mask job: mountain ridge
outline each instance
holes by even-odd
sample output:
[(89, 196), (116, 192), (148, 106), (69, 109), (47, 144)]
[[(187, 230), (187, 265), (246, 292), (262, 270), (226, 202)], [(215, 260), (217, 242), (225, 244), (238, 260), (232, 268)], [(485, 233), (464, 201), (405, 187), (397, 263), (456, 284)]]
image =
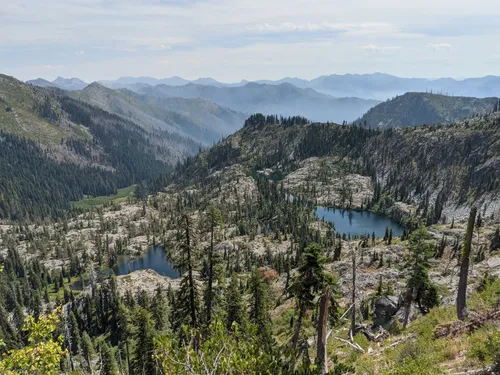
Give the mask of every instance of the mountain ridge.
[[(358, 97), (368, 99), (384, 100), (409, 92), (423, 92), (446, 93), (459, 96), (486, 97), (498, 96), (500, 91), (500, 77), (492, 75), (471, 78), (459, 79), (444, 77), (432, 79), (426, 78), (415, 78), (401, 77), (384, 73), (373, 73), (369, 74), (337, 74), (323, 75), (309, 80), (296, 77), (286, 77), (276, 80), (263, 79), (259, 80), (242, 80), (238, 82), (230, 83), (221, 82), (209, 77), (204, 79), (204, 83), (211, 82), (211, 86), (222, 87), (236, 87), (243, 86), (249, 82), (254, 82), (264, 84), (276, 85), (287, 82), (301, 88), (311, 88), (319, 92), (338, 97)], [(178, 77), (171, 77), (179, 79), (170, 85), (181, 86), (193, 82), (200, 82), (200, 79), (194, 80), (188, 80)], [(151, 78), (147, 77), (142, 80), (138, 77), (132, 80), (135, 84), (153, 82)], [(114, 88), (120, 88), (118, 81), (106, 81), (108, 85), (114, 85)], [(169, 83), (160, 79), (154, 79), (154, 85), (162, 83), (167, 84)]]
[(336, 122), (351, 121), (379, 102), (374, 100), (368, 100), (357, 98), (335, 98), (327, 94), (319, 93), (310, 88), (302, 89), (288, 83), (277, 85), (271, 85), (249, 82), (243, 86), (233, 87), (220, 87), (201, 85), (192, 83), (182, 86), (159, 85), (152, 87), (145, 87), (139, 90), (138, 93), (162, 97), (180, 97), (188, 99), (197, 98), (207, 99), (219, 105), (247, 114), (259, 112), (269, 114), (277, 114), (285, 116), (294, 116), (298, 115), (307, 117), (320, 121), (331, 121)]
[(425, 93), (419, 93), (413, 92), (402, 95), (381, 103), (371, 109), (359, 119), (356, 122), (369, 127), (387, 128), (392, 127), (399, 127), (438, 124), (447, 124), (462, 120), (474, 116), (487, 114), (493, 111), (494, 107), (498, 105), (500, 99), (496, 98), (480, 98), (453, 96)]
[(94, 82), (83, 90), (70, 93), (74, 97), (80, 99), (126, 118), (131, 119), (147, 128), (159, 128), (166, 131), (177, 133), (185, 137), (189, 137), (207, 146), (219, 140), (222, 136), (229, 135), (240, 127), (246, 117), (239, 113), (202, 99), (192, 98), (187, 99), (179, 98), (159, 98), (144, 94), (138, 94), (127, 89), (113, 90)]

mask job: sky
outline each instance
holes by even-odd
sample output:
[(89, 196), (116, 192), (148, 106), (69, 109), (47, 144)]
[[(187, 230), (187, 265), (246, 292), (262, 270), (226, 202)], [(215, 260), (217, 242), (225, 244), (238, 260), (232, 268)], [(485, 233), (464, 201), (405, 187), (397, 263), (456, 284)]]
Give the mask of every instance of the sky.
[(448, 77), (461, 78), (500, 74), (500, 2), (491, 0), (464, 1), (460, 0), (342, 0), (64, 0), (0, 0), (0, 72), (25, 80), (41, 77), (52, 80), (58, 76), (80, 78), (88, 82), (128, 76), (147, 76), (161, 78), (176, 76), (192, 79), (209, 76), (224, 82), (236, 82), (241, 80), (278, 79), (288, 76), (311, 79), (321, 75), (334, 74), (383, 72), (405, 77)]

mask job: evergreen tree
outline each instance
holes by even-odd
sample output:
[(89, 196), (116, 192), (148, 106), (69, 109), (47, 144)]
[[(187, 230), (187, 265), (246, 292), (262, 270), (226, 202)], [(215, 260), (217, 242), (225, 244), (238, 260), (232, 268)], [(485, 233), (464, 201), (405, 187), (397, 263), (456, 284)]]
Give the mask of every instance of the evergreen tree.
[(105, 342), (100, 345), (101, 367), (100, 375), (118, 375), (118, 368), (116, 360), (114, 356), (113, 350), (108, 343)]
[(242, 294), (239, 287), (239, 281), (236, 273), (233, 273), (228, 288), (226, 292), (226, 312), (227, 320), (226, 325), (228, 330), (230, 330), (234, 321), (240, 326), (242, 330), (245, 330), (247, 319), (246, 306), (244, 302)]
[(92, 343), (92, 341), (90, 337), (86, 331), (84, 331), (82, 335), (81, 348), (82, 355), (85, 361), (86, 370), (90, 372), (92, 372), (92, 360), (95, 355), (94, 347)]
[(163, 331), (167, 326), (167, 305), (165, 296), (159, 285), (158, 285), (155, 292), (155, 295), (152, 300), (150, 308), (156, 331)]
[(207, 229), (206, 230), (210, 236), (210, 242), (208, 252), (208, 278), (207, 289), (205, 295), (205, 309), (207, 324), (208, 326), (210, 323), (212, 318), (214, 294), (213, 286), (214, 280), (215, 264), (219, 260), (217, 256), (214, 252), (214, 246), (217, 240), (217, 228), (220, 228), (222, 224), (222, 216), (220, 212), (217, 208), (210, 206), (207, 210), (205, 217)]
[(497, 228), (495, 231), (494, 235), (491, 242), (490, 249), (492, 251), (496, 250), (500, 248), (500, 228)]
[(135, 332), (133, 336), (135, 341), (135, 349), (132, 363), (133, 373), (136, 375), (156, 375), (155, 363), (153, 358), (154, 350), (154, 331), (153, 324), (150, 313), (146, 310), (140, 307), (138, 307), (135, 313), (134, 321), (135, 325)]
[(409, 311), (411, 303), (415, 301), (423, 314), (427, 314), (431, 308), (439, 304), (439, 296), (436, 288), (429, 279), (428, 270), (430, 266), (428, 258), (433, 251), (433, 246), (430, 242), (430, 237), (425, 228), (422, 228), (415, 231), (410, 235), (409, 242), (409, 258), (406, 264), (406, 268), (409, 272), (406, 284), (406, 294), (405, 299), (406, 311), (404, 325), (408, 324)]
[(270, 307), (270, 302), (269, 287), (265, 280), (261, 271), (254, 269), (252, 272), (249, 284), (251, 296), (250, 305), (250, 321), (256, 325), (258, 334), (264, 344), (271, 345), (273, 341), (272, 335), (271, 318), (269, 311)]
[(295, 296), (297, 305), (298, 315), (293, 335), (290, 344), (293, 349), (296, 349), (303, 321), (307, 311), (314, 307), (314, 301), (318, 295), (322, 291), (325, 286), (332, 283), (332, 277), (325, 273), (325, 264), (326, 260), (321, 254), (323, 249), (317, 244), (312, 242), (304, 251), (300, 267), (299, 266), (298, 273), (289, 289), (290, 293)]

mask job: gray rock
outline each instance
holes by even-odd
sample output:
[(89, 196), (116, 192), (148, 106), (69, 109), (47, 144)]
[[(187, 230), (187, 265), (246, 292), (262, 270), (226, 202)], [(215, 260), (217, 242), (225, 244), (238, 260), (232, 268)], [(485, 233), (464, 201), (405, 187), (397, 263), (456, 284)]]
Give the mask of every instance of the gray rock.
[(383, 296), (375, 301), (374, 308), (374, 320), (373, 324), (376, 326), (383, 326), (390, 322), (393, 316), (397, 314), (401, 307), (400, 297), (395, 296)]

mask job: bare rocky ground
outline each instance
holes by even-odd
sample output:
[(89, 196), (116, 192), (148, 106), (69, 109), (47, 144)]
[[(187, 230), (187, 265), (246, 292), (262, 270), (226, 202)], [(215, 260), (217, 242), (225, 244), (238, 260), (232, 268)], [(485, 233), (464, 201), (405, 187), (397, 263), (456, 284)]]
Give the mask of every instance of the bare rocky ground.
[(316, 202), (320, 205), (335, 207), (341, 207), (362, 208), (364, 203), (373, 197), (373, 189), (370, 177), (357, 174), (344, 174), (339, 166), (340, 162), (337, 158), (328, 157), (322, 158), (312, 157), (301, 162), (297, 170), (287, 175), (284, 180), (284, 187), (292, 191), (297, 194), (311, 195), (315, 197)]
[[(122, 254), (139, 257), (153, 243), (172, 246), (177, 228), (173, 214), (177, 199), (176, 194), (168, 191), (149, 198), (147, 202), (122, 202), (99, 208), (63, 222), (23, 226), (0, 224), (0, 254), (6, 254), (8, 246), (14, 246), (25, 258), (38, 257), (48, 268), (57, 268), (69, 263), (69, 252), (76, 253), (81, 259), (86, 252), (88, 258), (95, 261), (98, 245), (102, 251), (119, 247)], [(374, 194), (368, 177), (357, 175), (343, 175), (338, 167), (339, 161), (332, 158), (311, 158), (302, 162), (299, 169), (285, 177), (284, 186), (297, 195), (315, 188), (318, 203), (327, 205), (340, 202), (342, 196), (350, 201), (353, 207), (361, 207), (364, 200)], [(407, 244), (396, 238), (390, 246), (379, 240), (368, 248), (355, 250), (357, 255), (357, 279), (360, 299), (374, 292), (381, 280), (384, 285), (391, 285), (395, 294), (402, 292), (406, 274), (404, 267)], [(431, 278), (439, 287), (445, 304), (454, 302), (448, 297), (455, 293), (458, 280), (458, 265), (452, 249), (462, 245), (465, 234), (465, 223), (460, 214), (452, 229), (450, 224), (434, 225), (428, 229), (437, 244), (445, 237), (447, 245), (442, 259), (432, 261)], [(256, 199), (258, 192), (254, 180), (246, 174), (242, 166), (237, 164), (215, 173), (210, 178), (221, 178), (221, 187), (205, 193), (210, 196), (210, 203), (231, 207), (240, 202)], [(226, 226), (222, 232), (218, 249), (234, 256), (248, 251), (261, 256), (268, 253), (289, 252), (292, 247), (288, 239), (276, 240), (273, 235), (237, 236), (236, 226)], [(486, 259), (474, 264), (471, 270), (471, 287), (487, 272), (500, 275), (500, 254), (489, 252), (490, 241), (496, 228), (500, 226), (500, 220), (486, 218), (481, 228), (475, 233), (473, 241), (473, 256), (483, 247)], [(344, 297), (350, 294), (351, 263), (350, 254), (359, 244), (355, 241), (342, 241), (342, 260), (329, 265), (333, 273), (337, 274)], [(163, 278), (158, 275), (139, 273), (123, 286), (135, 289), (141, 278), (156, 279), (163, 285)], [(397, 202), (392, 209), (412, 215), (417, 209), (413, 206)], [(199, 249), (206, 248), (208, 238), (198, 237), (197, 242)], [(311, 224), (324, 233), (328, 228), (320, 221)], [(193, 212), (192, 217), (195, 226), (201, 213)]]

